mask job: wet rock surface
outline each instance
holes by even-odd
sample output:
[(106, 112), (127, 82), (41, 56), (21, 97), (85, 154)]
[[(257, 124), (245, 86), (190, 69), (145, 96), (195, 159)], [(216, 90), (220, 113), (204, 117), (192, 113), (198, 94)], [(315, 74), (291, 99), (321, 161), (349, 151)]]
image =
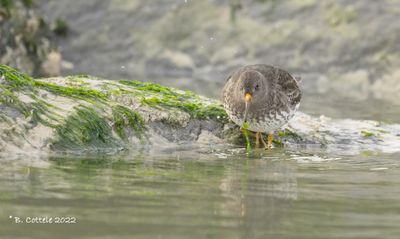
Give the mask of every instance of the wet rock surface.
[[(22, 154), (26, 153), (71, 152), (77, 153), (94, 152), (105, 152), (110, 153), (126, 150), (150, 149), (154, 147), (173, 147), (184, 144), (216, 145), (230, 147), (234, 145), (244, 147), (244, 140), (240, 128), (229, 121), (219, 101), (200, 96), (190, 92), (139, 81), (111, 81), (83, 75), (77, 76), (34, 79), (4, 65), (0, 65), (0, 75), (4, 80), (0, 87), (2, 93), (0, 97), (0, 152), (5, 153)], [(336, 151), (343, 150), (353, 155), (364, 151), (396, 152), (400, 150), (400, 125), (382, 123), (374, 121), (363, 121), (347, 119), (337, 120), (324, 117), (314, 117), (299, 112), (281, 132), (276, 132), (275, 147), (313, 147)]]

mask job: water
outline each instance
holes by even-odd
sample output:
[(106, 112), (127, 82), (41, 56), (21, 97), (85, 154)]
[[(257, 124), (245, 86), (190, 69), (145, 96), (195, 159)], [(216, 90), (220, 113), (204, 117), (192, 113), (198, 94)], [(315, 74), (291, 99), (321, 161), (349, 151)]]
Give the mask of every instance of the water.
[[(390, 155), (367, 153), (357, 156), (327, 155), (322, 151), (292, 151), (276, 149), (270, 152), (257, 151), (251, 156), (246, 156), (244, 149), (220, 149), (194, 148), (157, 153), (130, 154), (115, 156), (70, 157), (56, 156), (35, 160), (27, 159), (11, 160), (3, 159), (0, 171), (0, 238), (7, 238), (140, 238), (374, 238), (397, 238), (400, 233), (400, 183), (398, 176), (400, 172), (399, 155)], [(75, 217), (77, 222), (73, 224), (15, 224), (15, 216), (23, 219), (35, 217)]]

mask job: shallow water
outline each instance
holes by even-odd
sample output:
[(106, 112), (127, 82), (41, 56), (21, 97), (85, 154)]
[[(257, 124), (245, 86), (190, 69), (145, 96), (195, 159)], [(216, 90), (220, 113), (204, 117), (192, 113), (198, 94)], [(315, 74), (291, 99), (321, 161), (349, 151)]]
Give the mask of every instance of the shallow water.
[[(11, 160), (3, 159), (0, 171), (0, 238), (72, 238), (78, 236), (85, 238), (372, 238), (397, 238), (400, 233), (400, 181), (398, 177), (400, 170), (399, 155), (374, 154), (367, 152), (358, 156), (328, 155), (321, 151), (292, 151), (275, 149), (270, 152), (256, 151), (250, 156), (245, 154), (244, 149), (189, 148), (171, 149), (156, 153), (131, 154), (116, 156), (68, 157), (55, 156), (44, 159), (28, 159)], [(41, 224), (15, 223), (15, 218), (47, 217), (76, 217), (76, 224)]]

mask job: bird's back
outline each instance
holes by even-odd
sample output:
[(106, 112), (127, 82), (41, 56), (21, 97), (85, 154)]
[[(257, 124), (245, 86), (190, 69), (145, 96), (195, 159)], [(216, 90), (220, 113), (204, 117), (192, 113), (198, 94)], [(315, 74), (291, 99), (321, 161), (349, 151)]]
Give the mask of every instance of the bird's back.
[(284, 70), (272, 66), (266, 65), (254, 65), (255, 69), (264, 75), (266, 80), (272, 82), (272, 87), (277, 97), (286, 102), (283, 103), (287, 104), (292, 110), (299, 105), (302, 96), (300, 88), (299, 88), (297, 80), (290, 74)]

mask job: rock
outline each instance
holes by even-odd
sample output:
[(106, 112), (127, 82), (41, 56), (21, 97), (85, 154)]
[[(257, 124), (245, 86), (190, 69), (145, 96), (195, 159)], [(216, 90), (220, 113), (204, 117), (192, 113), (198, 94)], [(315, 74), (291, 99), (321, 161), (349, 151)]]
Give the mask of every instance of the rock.
[(20, 69), (29, 74), (37, 76), (54, 76), (60, 74), (61, 60), (61, 55), (58, 48), (56, 39), (57, 35), (54, 28), (53, 31), (45, 20), (46, 18), (38, 15), (35, 11), (32, 10), (32, 5), (31, 1), (17, 0), (12, 1), (4, 1), (0, 6), (0, 64), (6, 64)]
[[(57, 77), (42, 79), (33, 79), (5, 65), (0, 65), (0, 146), (0, 153), (5, 154), (14, 154), (62, 152), (72, 152), (76, 153), (97, 152), (115, 153), (121, 150), (133, 150), (156, 147), (172, 147), (182, 144), (197, 144), (206, 146), (235, 144), (244, 146), (244, 140), (240, 128), (230, 122), (220, 102), (193, 93), (146, 82), (134, 81), (111, 81), (83, 75), (79, 76)], [(352, 154), (364, 151), (374, 151), (393, 152), (400, 151), (400, 125), (379, 123), (374, 121), (362, 121), (346, 119), (338, 120), (322, 117), (316, 118), (299, 112), (285, 130), (276, 133), (275, 147), (313, 147), (335, 151), (344, 151)]]
[(47, 59), (42, 63), (42, 67), (43, 71), (46, 76), (50, 76), (52, 77), (60, 75), (61, 66), (62, 58), (61, 54), (58, 52), (53, 52), (55, 51), (51, 52), (47, 55)]
[(398, 93), (400, 90), (400, 70), (398, 69), (390, 74), (383, 75), (380, 80), (376, 81), (373, 85), (372, 88), (374, 89), (373, 93), (375, 98), (380, 99), (389, 99), (393, 102), (399, 104), (400, 100), (400, 96)]

